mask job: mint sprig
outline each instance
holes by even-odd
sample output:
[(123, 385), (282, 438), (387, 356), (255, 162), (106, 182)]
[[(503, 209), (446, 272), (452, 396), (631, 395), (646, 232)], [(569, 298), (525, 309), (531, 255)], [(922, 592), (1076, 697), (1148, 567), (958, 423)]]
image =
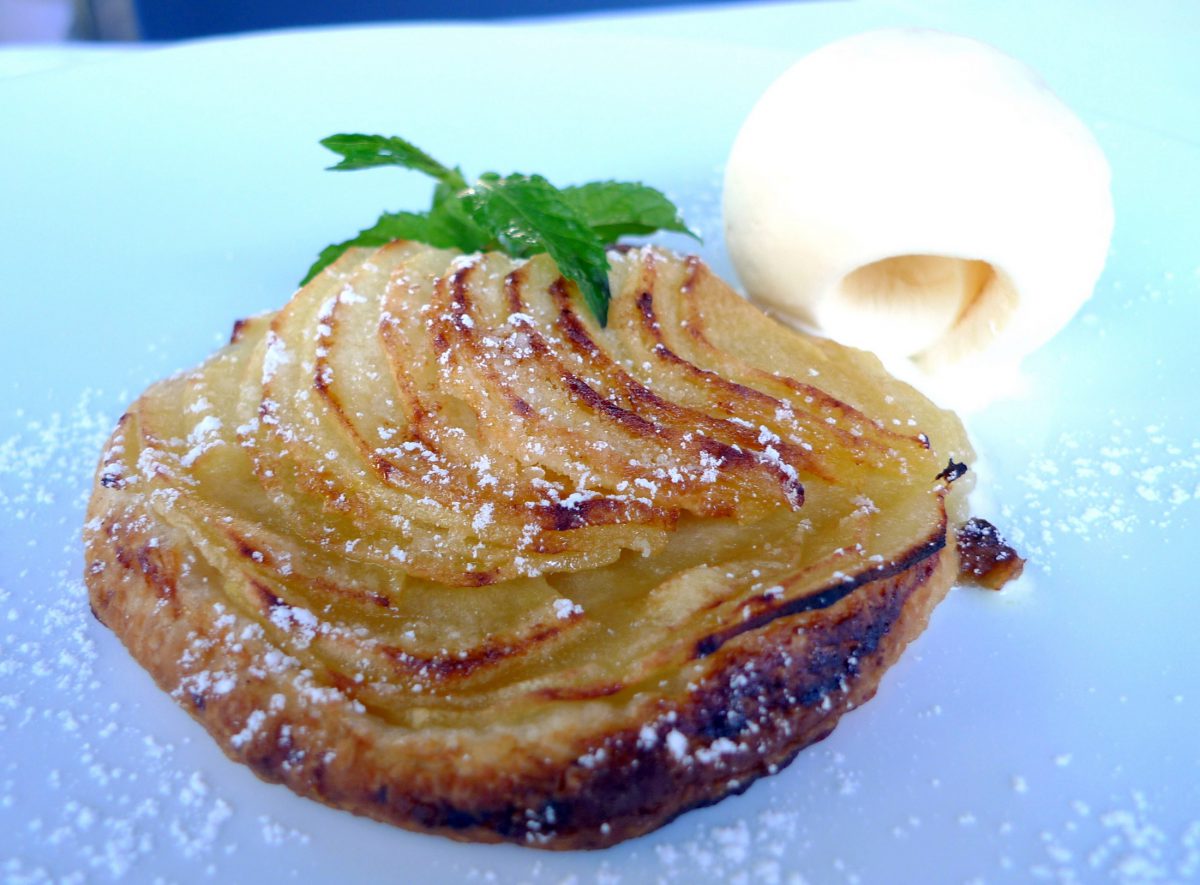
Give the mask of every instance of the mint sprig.
[(380, 166), (393, 165), (422, 172), (453, 187), (466, 188), (466, 183), (459, 170), (446, 167), (403, 138), (355, 134), (338, 134), (322, 139), (321, 144), (330, 150), (341, 155), (342, 159), (330, 169), (334, 171), (349, 171)]
[(650, 234), (663, 229), (699, 238), (683, 221), (676, 207), (661, 192), (639, 183), (604, 181), (559, 189), (540, 175), (485, 173), (470, 184), (458, 167), (448, 167), (405, 140), (394, 136), (339, 134), (323, 139), (321, 144), (342, 157), (330, 170), (349, 171), (386, 166), (397, 166), (426, 174), (437, 181), (430, 208), (425, 212), (384, 212), (373, 226), (361, 230), (354, 238), (324, 248), (301, 282), (306, 283), (348, 249), (357, 246), (379, 246), (396, 239), (418, 240), (439, 248), (457, 248), (467, 252), (498, 250), (520, 259), (547, 252), (565, 278), (574, 282), (588, 307), (602, 327), (606, 324), (609, 299), (607, 246), (622, 236)]

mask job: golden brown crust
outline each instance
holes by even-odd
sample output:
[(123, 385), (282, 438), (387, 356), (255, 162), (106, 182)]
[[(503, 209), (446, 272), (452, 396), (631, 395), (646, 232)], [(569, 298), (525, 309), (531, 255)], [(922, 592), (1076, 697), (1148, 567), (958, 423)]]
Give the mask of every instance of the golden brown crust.
[[(391, 776), (386, 745), (373, 740), (370, 729), (350, 722), (342, 698), (325, 705), (308, 705), (289, 683), (296, 674), (239, 684), (237, 691), (221, 691), (215, 680), (179, 680), (179, 660), (190, 658), (192, 667), (206, 665), (205, 650), (222, 656), (222, 673), (231, 670), (229, 637), (244, 635), (249, 624), (239, 619), (220, 627), (209, 612), (182, 612), (160, 548), (147, 549), (145, 536), (135, 528), (145, 515), (123, 510), (121, 530), (106, 518), (88, 546), (95, 616), (124, 638), (134, 656), (217, 740), (228, 757), (248, 765), (264, 780), (285, 784), (295, 792), (388, 823), (470, 841), (514, 841), (557, 849), (600, 848), (651, 831), (691, 808), (710, 804), (785, 766), (803, 748), (828, 736), (842, 715), (872, 698), (883, 674), (920, 633), (957, 572), (953, 550), (926, 541), (914, 547), (914, 561), (904, 571), (859, 586), (832, 607), (777, 617), (765, 629), (742, 631), (705, 658), (694, 689), (682, 703), (647, 704), (641, 725), (589, 736), (573, 761), (540, 764), (517, 758), (491, 760), (492, 769), (455, 779), (453, 791), (430, 770)], [(262, 661), (274, 651), (259, 639), (246, 637), (237, 655), (248, 672), (258, 667), (276, 677)], [(455, 766), (459, 753), (443, 752), (425, 757), (426, 764)], [(257, 712), (268, 711), (248, 740), (240, 741)], [(163, 605), (174, 611), (173, 629), (163, 634)]]
[[(636, 253), (618, 277), (610, 331), (597, 330), (570, 309), (569, 291), (544, 264), (506, 265), (494, 291), (460, 264), (428, 287), (425, 251), (373, 255), (389, 273), (349, 269), (362, 288), (346, 301), (300, 298), (278, 315), (241, 325), (232, 345), (199, 370), (153, 387), (121, 421), (102, 459), (84, 533), (92, 608), (158, 682), (206, 727), (229, 756), (304, 796), (400, 826), (478, 841), (509, 841), (556, 849), (602, 847), (647, 832), (687, 810), (741, 790), (831, 731), (842, 714), (865, 701), (957, 576), (961, 493), (935, 474), (946, 458), (970, 455), (958, 423), (885, 376), (865, 358), (775, 328), (735, 300), (698, 264)], [(606, 441), (592, 463), (594, 492), (575, 503), (521, 504), (525, 481), (576, 470), (568, 451), (592, 438)], [(353, 307), (369, 279), (386, 284), (385, 304), (409, 297), (409, 319), (381, 325), (376, 352), (360, 354)], [(353, 401), (343, 378), (387, 358), (395, 387)], [(410, 448), (369, 444), (372, 395), (408, 416), (382, 435), (410, 441)], [(638, 451), (678, 484), (635, 500), (620, 485), (661, 476), (621, 465)], [(445, 533), (468, 532), (470, 552), (423, 550), (420, 524), (442, 519)], [(526, 363), (507, 365), (489, 342), (515, 313)], [(753, 345), (767, 334), (804, 351), (780, 358), (778, 372), (757, 363)], [(380, 501), (403, 509), (407, 547), (386, 548)], [(565, 448), (539, 465), (510, 456), (532, 435)], [(423, 327), (413, 323), (423, 297), (443, 306)], [(316, 327), (314, 359), (306, 364), (299, 330)], [(294, 349), (288, 360), (269, 355), (271, 333)], [(504, 548), (510, 512), (524, 547)], [(679, 456), (721, 468), (691, 474)], [(432, 501), (402, 497), (412, 480)], [(744, 340), (715, 319), (751, 327)], [(476, 509), (456, 517), (455, 495)], [(507, 483), (513, 497), (486, 497)], [(546, 410), (556, 400), (573, 418)], [(491, 472), (470, 469), (482, 456)]]

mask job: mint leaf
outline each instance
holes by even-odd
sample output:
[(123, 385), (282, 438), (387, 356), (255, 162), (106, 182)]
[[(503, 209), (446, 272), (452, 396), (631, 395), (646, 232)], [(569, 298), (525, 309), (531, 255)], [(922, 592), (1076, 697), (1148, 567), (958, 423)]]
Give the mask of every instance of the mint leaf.
[(431, 220), (430, 215), (404, 212), (382, 214), (375, 225), (360, 231), (354, 238), (325, 247), (300, 283), (304, 285), (349, 249), (356, 246), (379, 247), (395, 240), (415, 240), (442, 248), (454, 247), (456, 240), (449, 236), (443, 236), (441, 230)]
[(421, 172), (458, 189), (464, 189), (467, 185), (459, 169), (448, 168), (403, 138), (374, 135), (352, 134), (337, 134), (323, 139), (320, 144), (343, 157), (341, 161), (329, 168), (333, 171), (345, 171), (392, 165)]
[(526, 257), (543, 252), (548, 253), (565, 277), (575, 282), (589, 307), (602, 327), (606, 324), (608, 302), (610, 298), (607, 275), (609, 267), (604, 242), (578, 215), (557, 189), (542, 176), (515, 174), (505, 177), (490, 173), (484, 175), (464, 195), (466, 206), (478, 224), (492, 234), (502, 249), (515, 257)]
[(428, 213), (383, 213), (374, 225), (361, 231), (353, 238), (324, 248), (300, 284), (307, 283), (348, 249), (358, 246), (367, 247), (378, 247), (397, 240), (411, 240), (425, 243), (438, 248), (458, 248), (468, 252), (485, 250), (491, 242), (489, 235), (479, 227), (470, 215), (460, 198), (451, 193), (435, 198), (434, 205)]
[(679, 232), (700, 240), (699, 236), (687, 227), (673, 203), (660, 191), (639, 183), (604, 181), (560, 189), (561, 196), (604, 242), (611, 243), (625, 235), (647, 235), (659, 230)]
[(559, 189), (541, 176), (514, 174), (504, 177), (489, 171), (470, 186), (459, 168), (446, 166), (401, 137), (358, 134), (334, 134), (320, 142), (342, 158), (331, 170), (346, 171), (392, 165), (420, 172), (437, 180), (430, 209), (424, 213), (384, 213), (374, 225), (348, 240), (324, 248), (301, 283), (305, 284), (352, 246), (380, 246), (397, 239), (416, 240), (440, 248), (457, 248), (467, 253), (499, 249), (516, 258), (548, 253), (564, 277), (575, 283), (589, 308), (601, 325), (606, 325), (609, 297), (606, 245), (625, 235), (646, 235), (658, 230), (676, 231), (699, 239), (685, 224), (674, 206), (661, 192), (642, 184), (606, 181)]
[[(430, 223), (437, 235), (444, 237), (446, 243), (445, 247), (456, 247), (467, 253), (486, 250), (497, 247), (492, 235), (478, 224), (469, 211), (463, 193), (443, 183), (439, 183), (435, 189), (431, 208), (429, 213)], [(441, 245), (430, 240), (425, 240), (432, 245)]]

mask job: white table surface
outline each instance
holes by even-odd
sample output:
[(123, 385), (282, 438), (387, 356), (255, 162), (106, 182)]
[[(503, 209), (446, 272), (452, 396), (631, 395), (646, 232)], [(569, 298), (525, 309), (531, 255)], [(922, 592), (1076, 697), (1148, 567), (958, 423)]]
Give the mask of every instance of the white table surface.
[[(1175, 882), (1200, 876), (1200, 584), (1194, 566), (1200, 522), (1200, 357), (1200, 4), (1191, 1), (895, 2), (739, 5), (513, 24), (525, 45), (561, 34), (555, 58), (578, 48), (584, 68), (631, 40), (729, 104), (672, 85), (674, 99), (700, 113), (695, 139), (651, 120), (671, 148), (617, 149), (614, 159), (681, 195), (684, 208), (716, 234), (721, 154), (755, 90), (794, 56), (851, 31), (886, 25), (929, 25), (982, 38), (1027, 61), (1094, 127), (1113, 164), (1118, 226), (1107, 272), (1084, 314), (1029, 364), (1037, 385), (1022, 399), (999, 403), (969, 420), (991, 478), (979, 506), (1012, 532), (1031, 558), (1028, 578), (1006, 594), (954, 592), (873, 700), (781, 774), (651, 836), (603, 853), (544, 856), (521, 849), (462, 846), (391, 830), (302, 801), (229, 763), (88, 615), (79, 584), (78, 526), (97, 446), (124, 403), (153, 378), (198, 361), (238, 313), (274, 306), (326, 220), (354, 224), (377, 179), (334, 180), (318, 171), (324, 157), (312, 145), (266, 162), (249, 150), (243, 155), (168, 102), (188, 88), (192, 69), (220, 76), (220, 58), (270, 79), (257, 46), (295, 63), (301, 47), (369, 50), (385, 42), (358, 29), (269, 42), (205, 41), (188, 47), (25, 47), (0, 49), (0, 305), (9, 335), (0, 352), (0, 876), (6, 881), (413, 881), (577, 883), (700, 882)], [(188, 106), (254, 129), (255, 103), (222, 102), (209, 83)], [(577, 160), (545, 152), (539, 171), (589, 172), (607, 158), (598, 150)], [(616, 102), (638, 87), (636, 55), (613, 55)], [(277, 124), (293, 145), (307, 106), (291, 95)], [(173, 269), (170, 310), (154, 310), (164, 255)], [(398, 32), (399, 42), (448, 43), (450, 28)], [(388, 115), (359, 98), (348, 102), (365, 126)], [(729, 271), (717, 233), (703, 249), (718, 270)], [(301, 188), (321, 217), (288, 211)], [(183, 128), (157, 133), (146, 123), (156, 112)], [(503, 150), (523, 148), (518, 134), (496, 129)], [(601, 120), (575, 120), (587, 136), (605, 135)], [(466, 27), (462, 39), (485, 47), (487, 33)], [(433, 134), (434, 112), (411, 109)], [(212, 213), (243, 200), (241, 215)], [(178, 168), (158, 149), (180, 149)], [(127, 141), (120, 126), (151, 140)]]

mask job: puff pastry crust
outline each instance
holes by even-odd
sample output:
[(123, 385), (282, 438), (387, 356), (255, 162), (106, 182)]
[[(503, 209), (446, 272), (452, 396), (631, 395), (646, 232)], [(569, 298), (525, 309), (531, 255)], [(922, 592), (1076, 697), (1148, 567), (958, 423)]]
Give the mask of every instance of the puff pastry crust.
[(652, 830), (684, 811), (740, 791), (831, 731), (842, 714), (871, 697), (883, 673), (921, 629), (959, 571), (955, 533), (965, 520), (966, 478), (945, 467), (972, 458), (960, 422), (884, 372), (875, 357), (787, 330), (741, 299), (698, 261), (649, 248), (612, 253), (610, 322), (599, 329), (547, 257), (518, 262), (496, 254), (466, 256), (403, 242), (348, 253), (276, 313), (238, 322), (232, 342), (198, 368), (153, 385), (124, 414), (101, 459), (85, 529), (87, 580), (94, 612), (232, 758), (304, 796), (408, 828), (479, 841), (509, 841), (554, 849), (602, 847)]

